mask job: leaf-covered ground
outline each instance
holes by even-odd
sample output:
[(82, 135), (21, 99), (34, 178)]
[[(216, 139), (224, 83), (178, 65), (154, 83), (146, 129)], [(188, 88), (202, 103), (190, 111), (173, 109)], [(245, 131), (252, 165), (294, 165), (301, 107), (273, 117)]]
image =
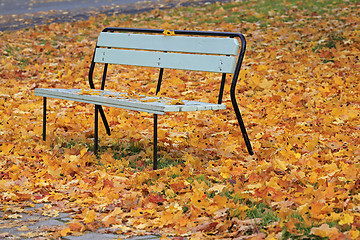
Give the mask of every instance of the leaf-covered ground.
[[(165, 236), (191, 237), (195, 239), (230, 238), (282, 239), (306, 237), (316, 239), (355, 239), (360, 237), (360, 185), (359, 116), (360, 22), (358, 1), (274, 1), (251, 1), (183, 8), (132, 15), (102, 16), (79, 22), (55, 24), (22, 30), (0, 33), (0, 169), (0, 195), (3, 211), (8, 211), (2, 218), (14, 216), (10, 210), (27, 202), (47, 202), (46, 214), (70, 213), (74, 220), (65, 227), (52, 233), (52, 237), (63, 236), (109, 227), (109, 231), (132, 235), (155, 233)], [(88, 88), (87, 79), (89, 64), (98, 33), (107, 26), (208, 30), (242, 32), (247, 37), (248, 45), (240, 80), (237, 87), (238, 101), (255, 152), (255, 156), (248, 156), (229, 98), (229, 86), (226, 87), (224, 101), (229, 109), (213, 112), (182, 113), (165, 115), (159, 118), (160, 169), (152, 172), (152, 115), (112, 108), (105, 108), (113, 135), (107, 136), (103, 127), (100, 128), (101, 158), (97, 159), (92, 153), (93, 121), (93, 106), (64, 100), (49, 99), (48, 116), (48, 140), (42, 142), (42, 99), (33, 95), (35, 87), (68, 88)], [(164, 75), (162, 95), (184, 99), (193, 99), (216, 102), (221, 76), (208, 73), (187, 73), (168, 69)], [(158, 71), (153, 69), (112, 67), (106, 88), (120, 91), (154, 93)], [(101, 74), (99, 69), (97, 79), (99, 83)]]

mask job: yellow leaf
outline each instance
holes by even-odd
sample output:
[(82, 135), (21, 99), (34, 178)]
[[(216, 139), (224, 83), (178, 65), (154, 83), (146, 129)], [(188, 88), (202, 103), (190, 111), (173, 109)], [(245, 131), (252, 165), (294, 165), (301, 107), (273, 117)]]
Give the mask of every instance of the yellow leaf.
[(50, 210), (43, 212), (44, 217), (45, 216), (52, 217), (57, 217), (59, 214), (60, 213), (56, 210)]
[(59, 167), (53, 166), (49, 166), (49, 169), (48, 167), (47, 171), (51, 176), (55, 177), (55, 178), (60, 176), (61, 172), (61, 168)]
[(7, 154), (11, 152), (15, 147), (15, 145), (13, 144), (6, 144), (2, 146), (1, 149), (2, 152)]
[(165, 195), (170, 198), (172, 198), (176, 196), (175, 192), (171, 189), (167, 189), (166, 191), (165, 189)]
[(60, 232), (60, 235), (63, 237), (67, 236), (69, 232), (70, 233), (71, 232), (70, 228), (64, 228), (66, 229), (62, 229)]
[(5, 216), (7, 217), (3, 217), (6, 219), (16, 219), (24, 217), (23, 216), (19, 214), (12, 214), (10, 215)]
[(230, 170), (230, 168), (225, 166), (224, 166), (220, 168), (220, 174), (223, 178), (227, 179), (232, 177)]
[(222, 192), (225, 187), (226, 189), (226, 185), (222, 184), (217, 184), (212, 187), (208, 189), (208, 191), (217, 193), (221, 193)]
[(350, 230), (349, 232), (351, 239), (358, 239), (360, 235), (360, 231), (355, 228), (355, 229)]
[(159, 100), (155, 98), (154, 98), (149, 98), (142, 101), (147, 102), (155, 102)]
[(200, 190), (195, 189), (193, 194), (191, 198), (191, 202), (194, 206), (202, 208), (203, 207), (208, 207), (209, 203), (206, 197), (206, 194), (202, 191), (198, 191)]
[(193, 157), (192, 155), (188, 154), (187, 153), (184, 157), (184, 158), (186, 162), (186, 164), (190, 164), (193, 168), (197, 169), (201, 167), (202, 163), (200, 159), (197, 157)]
[(318, 138), (314, 137), (313, 139), (308, 142), (305, 143), (306, 147), (311, 151), (314, 151), (316, 147), (318, 144)]
[(261, 147), (261, 143), (259, 141), (255, 141), (253, 145), (255, 149), (260, 149)]
[(264, 80), (259, 84), (259, 88), (260, 87), (264, 89), (270, 89), (274, 83), (274, 82), (270, 80), (270, 81), (266, 79), (262, 79)]
[(19, 231), (26, 231), (30, 229), (25, 225), (17, 229)]
[(266, 182), (266, 186), (271, 187), (275, 189), (280, 189), (282, 188), (278, 185), (277, 181), (279, 181), (279, 178), (275, 177), (272, 177), (269, 182)]
[(312, 228), (310, 233), (324, 238), (327, 237), (331, 238), (332, 236), (336, 236), (339, 232), (339, 230), (335, 227), (330, 228), (328, 224), (322, 224), (320, 227)]
[(276, 158), (272, 161), (276, 169), (277, 168), (281, 170), (284, 171), (287, 169), (286, 163), (285, 165), (285, 162), (284, 162), (278, 158)]
[(328, 218), (326, 219), (329, 221), (338, 221), (341, 217), (339, 213), (332, 212)]
[(347, 213), (346, 212), (339, 222), (340, 225), (348, 225), (353, 223), (354, 221), (354, 217)]
[(115, 219), (117, 215), (119, 215), (123, 213), (122, 209), (118, 207), (116, 207), (113, 211), (102, 219), (101, 222), (107, 226), (107, 227), (111, 225), (116, 223), (116, 219)]
[(117, 206), (111, 214), (114, 216), (118, 215), (123, 213), (122, 209), (118, 207)]
[(165, 29), (163, 33), (165, 36), (174, 36), (175, 34), (174, 30), (169, 30)]
[(134, 181), (138, 184), (142, 184), (146, 182), (150, 177), (148, 173), (144, 172), (140, 172), (142, 173), (138, 173), (134, 180), (136, 180)]
[(215, 204), (220, 208), (224, 208), (226, 207), (227, 199), (225, 196), (215, 195), (213, 199)]
[(260, 132), (256, 134), (255, 137), (256, 139), (260, 139), (264, 134), (263, 132)]
[(113, 230), (118, 234), (126, 233), (127, 232), (132, 230), (133, 229), (122, 224), (120, 225), (114, 225), (110, 228)]
[(115, 217), (110, 214), (110, 215), (105, 216), (102, 220), (101, 218), (101, 222), (106, 226), (104, 227), (109, 227), (111, 225), (116, 223), (116, 221)]
[(339, 76), (335, 76), (333, 79), (334, 83), (339, 86), (343, 85), (344, 83), (343, 79)]
[(255, 75), (251, 77), (250, 80), (251, 80), (253, 85), (258, 86), (260, 82), (260, 79), (258, 75)]
[(84, 147), (80, 152), (80, 158), (85, 155), (85, 154), (87, 151), (86, 147), (85, 149)]
[(89, 90), (85, 89), (81, 89), (81, 94), (86, 95), (91, 95), (92, 90), (91, 89)]
[(250, 189), (257, 189), (263, 186), (263, 184), (259, 183), (255, 184), (253, 184), (247, 185), (247, 188)]
[(174, 215), (173, 214), (166, 211), (162, 212), (160, 217), (159, 220), (160, 226), (162, 226), (170, 223), (173, 222), (174, 218)]
[(166, 105), (184, 105), (183, 101), (181, 100), (173, 99), (175, 100), (173, 100), (168, 104)]
[(84, 223), (85, 221), (85, 223), (89, 223), (94, 222), (96, 215), (95, 216), (95, 212), (96, 211), (87, 209), (85, 213)]

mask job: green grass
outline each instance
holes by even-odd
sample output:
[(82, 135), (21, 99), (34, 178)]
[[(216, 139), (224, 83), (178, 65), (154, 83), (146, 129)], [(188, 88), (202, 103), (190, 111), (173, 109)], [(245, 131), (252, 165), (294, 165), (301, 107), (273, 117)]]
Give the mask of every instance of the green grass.
[[(98, 155), (100, 160), (101, 158), (100, 156), (106, 152), (110, 152), (116, 160), (120, 161), (125, 158), (125, 159), (133, 155), (137, 155), (143, 151), (146, 152), (146, 148), (151, 147), (152, 149), (152, 144), (148, 146), (142, 145), (137, 142), (133, 142), (121, 144), (118, 142), (108, 146), (102, 146), (99, 139), (99, 144)], [(167, 168), (167, 167), (174, 166), (179, 164), (183, 164), (185, 162), (178, 156), (173, 157), (175, 158), (163, 157), (161, 154), (161, 147), (158, 147), (158, 154), (157, 165), (158, 169)], [(139, 156), (132, 161), (130, 161), (128, 167), (141, 171), (145, 169), (150, 169), (153, 165), (153, 160), (152, 156), (150, 157), (143, 157)], [(87, 145), (90, 152), (94, 150), (93, 144)]]
[[(127, 159), (132, 156), (137, 155), (141, 155), (140, 152), (146, 152), (146, 148), (151, 148), (154, 146), (150, 143), (146, 146), (137, 142), (124, 143), (116, 142), (109, 145), (105, 146), (101, 143), (101, 137), (98, 143), (98, 149), (97, 164), (105, 168), (107, 167), (101, 162), (101, 156), (105, 153), (110, 153), (116, 161), (122, 161)], [(79, 140), (70, 138), (72, 139), (55, 138), (54, 141), (51, 141), (51, 148), (55, 148), (56, 145), (61, 148), (70, 149), (81, 149), (86, 147), (88, 151), (93, 152), (94, 150), (94, 145), (91, 141), (85, 143)], [(158, 154), (157, 165), (158, 169), (166, 168), (180, 164), (184, 164), (184, 161), (180, 155), (169, 156), (165, 153), (164, 155), (160, 153), (168, 151), (161, 146), (158, 146)], [(143, 157), (139, 156), (132, 161), (129, 161), (128, 167), (129, 167), (137, 171), (141, 171), (147, 169), (152, 169), (153, 163), (153, 157), (151, 153), (151, 156), (147, 156)], [(175, 175), (172, 177), (175, 178), (179, 176)]]
[(236, 16), (230, 16), (226, 18), (223, 20), (227, 23), (235, 23), (233, 24), (239, 23), (239, 18)]
[(337, 46), (337, 44), (341, 44), (345, 39), (341, 33), (331, 33), (324, 39), (325, 40), (320, 42), (314, 47), (313, 51), (316, 52), (322, 49), (329, 49), (336, 48)]
[(248, 219), (261, 219), (261, 221), (259, 222), (254, 221), (254, 226), (256, 226), (256, 228), (250, 229), (247, 233), (246, 231), (245, 235), (250, 235), (254, 233), (253, 230), (256, 229), (256, 231), (263, 230), (261, 229), (266, 229), (270, 224), (275, 223), (279, 221), (279, 219), (276, 214), (269, 206), (264, 203), (261, 202), (257, 203), (247, 200), (243, 199), (239, 200), (249, 208), (245, 211), (245, 215), (244, 216), (244, 212), (237, 209), (230, 208), (228, 211), (228, 219), (234, 218), (235, 217), (241, 219), (245, 217)]
[[(296, 234), (290, 233), (286, 227), (283, 227), (282, 235), (282, 239), (302, 239), (319, 240), (323, 240), (328, 239), (311, 234), (311, 228), (316, 227), (313, 222), (310, 226), (306, 224), (304, 218), (299, 214), (295, 212), (293, 212), (289, 217), (288, 221), (292, 221), (295, 223), (295, 227), (298, 232)], [(335, 222), (331, 223), (326, 223), (328, 224), (330, 228), (335, 226), (338, 224)]]
[(253, 204), (247, 212), (247, 217), (251, 219), (257, 218), (261, 218), (261, 222), (260, 227), (263, 228), (271, 223), (276, 222), (279, 220), (275, 213), (270, 207), (265, 204), (260, 202), (260, 203)]
[(55, 146), (57, 146), (61, 148), (71, 149), (73, 148), (82, 149), (84, 146), (88, 148), (89, 149), (90, 144), (85, 144), (80, 141), (76, 139), (70, 138), (72, 139), (66, 139), (57, 137), (52, 141), (50, 142), (50, 146), (51, 148), (55, 148)]
[(10, 44), (6, 46), (3, 52), (4, 54), (4, 56), (13, 56), (16, 61), (17, 61), (20, 68), (22, 69), (29, 65), (29, 61), (31, 59), (26, 58), (25, 59), (21, 53), (22, 49), (18, 48), (20, 47), (12, 46)]
[[(243, 212), (238, 209), (230, 208), (228, 212), (228, 219), (235, 217), (240, 219), (244, 217), (248, 219), (261, 219), (261, 223), (256, 223), (254, 222), (259, 230), (268, 228), (266, 227), (271, 224), (279, 221), (275, 211), (270, 207), (266, 204), (262, 202), (255, 202), (248, 199), (242, 198), (241, 194), (237, 193), (233, 190), (230, 191), (226, 189), (220, 193), (221, 196), (225, 196), (228, 199), (233, 201), (237, 204), (242, 204), (248, 207), (245, 213), (245, 217)], [(252, 232), (248, 232), (247, 234), (252, 234)]]
[(175, 166), (179, 164), (184, 164), (184, 161), (180, 158), (177, 157), (173, 159), (167, 158), (165, 158), (161, 156), (159, 157), (158, 158), (158, 169), (166, 168), (168, 167)]
[[(259, 23), (261, 28), (266, 28), (273, 20), (285, 22), (296, 21), (296, 14), (293, 13), (300, 10), (302, 14), (311, 18), (315, 16), (327, 14), (332, 14), (333, 10), (342, 4), (353, 3), (357, 2), (357, 0), (325, 0), (317, 1), (307, 0), (303, 1), (295, 0), (289, 0), (285, 1), (281, 0), (260, 0), (256, 1), (243, 1), (220, 4), (213, 4), (209, 5), (204, 8), (200, 8), (188, 7), (182, 8), (182, 11), (192, 15), (191, 19), (195, 18), (200, 24), (205, 23), (218, 23), (222, 21), (236, 24), (244, 22)], [(212, 18), (202, 19), (203, 15), (209, 12), (215, 13)], [(216, 14), (216, 10), (223, 8), (226, 12)]]
[(4, 54), (6, 56), (10, 56), (14, 55), (14, 52), (18, 52), (20, 50), (16, 47), (14, 47), (10, 45), (8, 45), (5, 47)]

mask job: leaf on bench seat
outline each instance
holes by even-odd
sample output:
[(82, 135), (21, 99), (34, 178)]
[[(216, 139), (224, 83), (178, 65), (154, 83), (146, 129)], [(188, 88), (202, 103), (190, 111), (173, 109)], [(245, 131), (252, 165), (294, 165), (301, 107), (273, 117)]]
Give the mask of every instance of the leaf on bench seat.
[(81, 89), (81, 94), (86, 95), (101, 95), (102, 93), (96, 90), (92, 89)]
[(97, 95), (109, 98), (124, 99), (133, 100), (137, 100), (141, 102), (155, 102), (164, 103), (167, 105), (185, 105), (183, 101), (181, 100), (168, 98), (164, 97), (154, 96), (149, 96), (132, 92), (130, 93), (112, 93), (107, 91), (96, 89), (81, 89), (81, 91), (76, 93), (83, 95)]
[(172, 102), (167, 102), (166, 105), (184, 105), (183, 101), (181, 100), (173, 99), (175, 100), (170, 101)]
[(145, 102), (154, 102), (162, 100), (159, 98), (160, 99), (153, 98), (150, 98), (146, 99), (139, 99), (140, 101)]
[(120, 99), (119, 98), (123, 99), (127, 99), (128, 98), (126, 94), (124, 93), (118, 93), (117, 95), (108, 93), (103, 94), (102, 96), (110, 98), (116, 98)]
[(163, 33), (165, 36), (175, 36), (175, 34), (174, 30), (169, 30), (165, 29)]

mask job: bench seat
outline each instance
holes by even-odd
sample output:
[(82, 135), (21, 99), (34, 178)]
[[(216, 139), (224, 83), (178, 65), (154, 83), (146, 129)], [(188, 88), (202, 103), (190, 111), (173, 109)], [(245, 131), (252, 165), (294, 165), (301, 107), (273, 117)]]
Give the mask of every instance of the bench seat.
[(155, 96), (136, 95), (129, 97), (127, 93), (121, 93), (112, 91), (91, 89), (92, 90), (74, 89), (59, 89), (37, 88), (34, 95), (38, 96), (56, 98), (100, 105), (119, 108), (132, 110), (164, 115), (167, 112), (203, 111), (204, 110), (215, 110), (226, 109), (226, 105), (222, 104), (217, 104), (185, 100), (177, 100), (172, 98)]

